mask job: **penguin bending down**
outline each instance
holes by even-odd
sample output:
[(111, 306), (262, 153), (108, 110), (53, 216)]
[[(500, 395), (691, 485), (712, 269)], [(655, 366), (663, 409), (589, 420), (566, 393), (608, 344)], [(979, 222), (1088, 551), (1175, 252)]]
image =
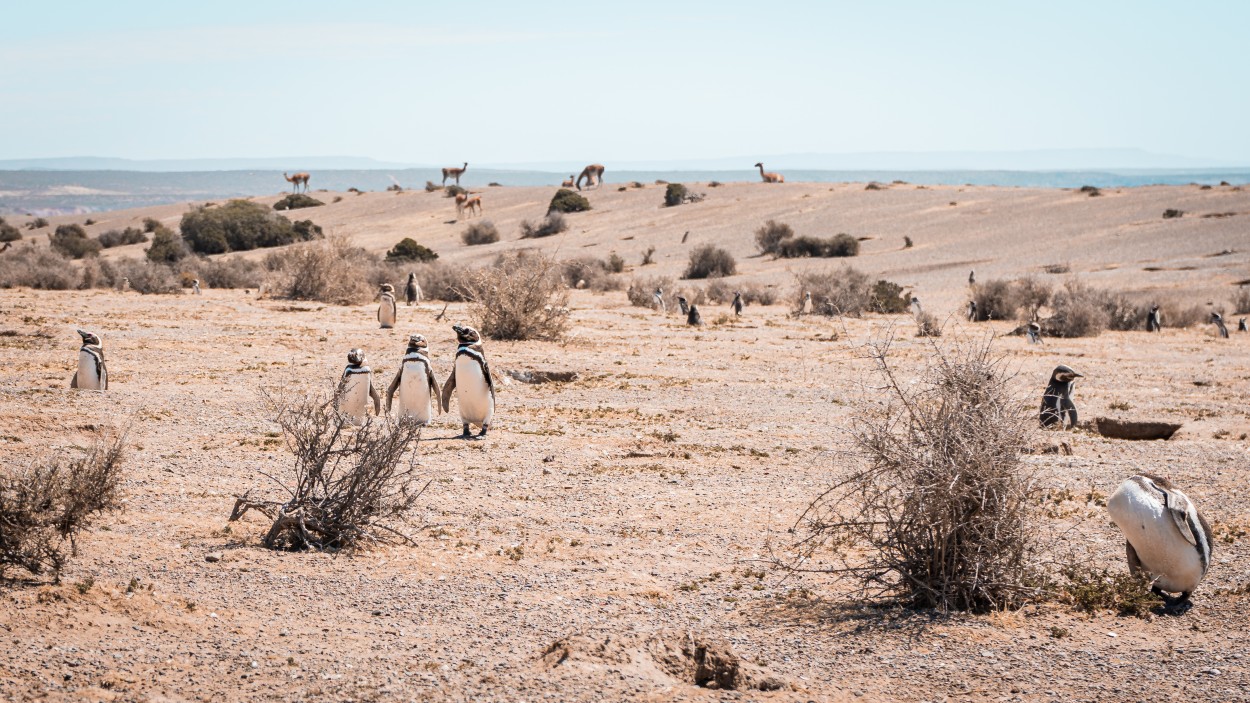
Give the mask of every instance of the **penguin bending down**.
[(414, 334), (409, 337), (408, 345), (400, 367), (388, 388), (386, 396), (386, 412), (390, 413), (393, 397), (398, 389), (399, 395), (398, 415), (400, 419), (411, 418), (424, 425), (429, 423), (432, 416), (432, 406), (438, 406), (440, 394), (439, 386), (432, 371), (427, 351), (428, 347), (423, 335)]
[(1069, 427), (1074, 427), (1078, 421), (1076, 408), (1071, 398), (1075, 379), (1083, 376), (1065, 365), (1060, 365), (1055, 368), (1043, 395), (1040, 414), (1040, 422), (1043, 427), (1051, 427), (1057, 423), (1062, 428), (1066, 417)]
[[(1211, 528), (1191, 500), (1166, 479), (1143, 473), (1125, 480), (1107, 501), (1107, 509), (1111, 518), (1125, 535), (1128, 566), (1132, 574), (1145, 573), (1152, 581), (1152, 591), (1162, 597), (1170, 610), (1186, 603), (1209, 569), (1212, 551)], [(1179, 598), (1170, 597), (1166, 593), (1180, 593)]]
[(689, 305), (688, 301), (685, 297), (681, 296), (677, 296), (679, 307), (681, 314), (687, 315), (689, 311)]
[(1037, 344), (1041, 342), (1041, 327), (1039, 323), (1035, 322), (1031, 322), (1027, 325), (1026, 332), (1029, 344)]
[(473, 327), (453, 325), (458, 338), (458, 346), (453, 362), (453, 370), (442, 388), (441, 399), (443, 412), (448, 412), (451, 395), (455, 392), (463, 425), (462, 438), (470, 438), (470, 426), (474, 424), (481, 426), (480, 438), (486, 435), (492, 420), (495, 407), (495, 392), (487, 361), (484, 353), (481, 336)]
[(100, 337), (94, 333), (82, 330), (76, 330), (82, 339), (82, 345), (79, 352), (78, 368), (71, 380), (70, 388), (90, 390), (108, 390), (108, 375)]
[(422, 299), (422, 292), (416, 277), (415, 272), (410, 272), (407, 281), (405, 288), (405, 298), (407, 306), (411, 306), (416, 303), (420, 303)]
[(393, 328), (396, 321), (397, 313), (397, 308), (394, 293), (394, 287), (389, 284), (383, 284), (380, 289), (380, 304), (377, 315), (382, 329)]
[(687, 324), (691, 326), (701, 326), (702, 324), (701, 316), (696, 305), (691, 305), (687, 314)]
[(731, 306), (736, 316), (741, 316), (744, 306), (740, 291), (735, 291), (733, 301), (731, 302)]
[(372, 398), (375, 415), (381, 415), (381, 399), (379, 393), (372, 383), (371, 369), (365, 365), (365, 353), (359, 348), (354, 348), (348, 352), (348, 364), (345, 368), (336, 393), (336, 408), (351, 424), (359, 426), (364, 424), (368, 413), (368, 401)]
[(1216, 312), (1211, 312), (1211, 322), (1217, 326), (1219, 336), (1223, 338), (1228, 338), (1229, 336), (1228, 332), (1221, 315)]
[(1147, 316), (1146, 327), (1148, 332), (1157, 332), (1161, 331), (1161, 317), (1158, 305), (1152, 305)]
[(969, 322), (975, 321), (977, 316), (977, 305), (975, 301), (969, 301), (968, 305), (968, 309), (967, 318)]

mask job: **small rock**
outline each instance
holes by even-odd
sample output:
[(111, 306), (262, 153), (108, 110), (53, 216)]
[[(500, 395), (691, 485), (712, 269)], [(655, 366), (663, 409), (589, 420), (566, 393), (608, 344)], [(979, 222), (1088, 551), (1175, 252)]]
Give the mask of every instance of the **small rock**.
[(1211, 669), (1206, 669), (1201, 672), (1207, 674), (1214, 676), (1217, 676), (1221, 674), (1221, 670), (1214, 668), (1209, 668)]
[(545, 463), (551, 463), (555, 461), (555, 456), (553, 455), (548, 455), (544, 457), (542, 461)]
[(220, 561), (223, 555), (219, 552), (211, 552), (205, 555), (205, 561), (209, 563), (216, 563)]

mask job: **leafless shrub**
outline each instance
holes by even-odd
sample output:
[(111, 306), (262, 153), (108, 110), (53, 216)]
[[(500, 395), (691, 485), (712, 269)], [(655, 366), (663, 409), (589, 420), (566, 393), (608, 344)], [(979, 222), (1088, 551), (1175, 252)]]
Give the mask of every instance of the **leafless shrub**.
[(121, 489), (125, 433), (109, 441), (99, 437), (91, 450), (75, 458), (55, 457), (49, 461), (21, 468), (0, 468), (0, 578), (7, 577), (7, 569), (20, 568), (36, 576), (50, 571), (57, 580), (68, 559), (76, 553), (75, 537), (92, 526), (97, 517), (121, 507)]
[(555, 235), (567, 230), (567, 223), (565, 218), (559, 211), (551, 211), (539, 223), (534, 224), (527, 220), (521, 221), (521, 239), (534, 238), (540, 238)]
[(267, 395), (265, 405), (284, 434), (287, 447), (295, 459), (287, 471), (268, 477), (281, 488), (282, 499), (269, 500), (253, 497), (250, 492), (238, 496), (229, 519), (234, 521), (253, 509), (273, 520), (262, 543), (272, 549), (335, 551), (387, 540), (387, 536), (400, 534), (388, 525), (411, 511), (423, 490), (416, 473), (416, 443), (420, 436), (420, 424), (410, 421), (371, 417), (359, 429), (343, 421), (331, 403), (322, 398), (305, 398), (284, 404)]
[(1241, 285), (1232, 299), (1231, 303), (1231, 314), (1245, 314), (1250, 313), (1250, 286)]
[(682, 277), (686, 279), (696, 279), (715, 278), (734, 275), (736, 271), (736, 262), (729, 252), (713, 245), (702, 245), (691, 252), (688, 264)]
[(776, 304), (780, 296), (776, 288), (752, 282), (743, 284), (739, 286), (744, 302), (749, 305), (771, 305)]
[(713, 279), (703, 287), (704, 299), (708, 302), (715, 304), (723, 304), (732, 301), (735, 288), (728, 282), (722, 279)]
[(587, 288), (597, 292), (601, 292), (621, 289), (622, 285), (620, 278), (613, 274), (612, 266), (609, 262), (592, 257), (581, 257), (560, 262), (562, 280), (568, 288)]
[(1055, 337), (1075, 337), (1096, 336), (1110, 324), (1110, 317), (1106, 308), (1106, 295), (1075, 278), (1065, 281), (1064, 287), (1053, 295), (1051, 307), (1053, 311), (1052, 316), (1041, 322), (1045, 335)]
[(113, 260), (113, 280), (108, 283), (115, 286), (123, 278), (128, 278), (130, 289), (145, 294), (177, 294), (182, 292), (182, 286), (177, 275), (169, 265), (153, 262), (148, 260), (128, 257)]
[(976, 303), (976, 321), (999, 320), (1007, 320), (1016, 319), (1020, 305), (1018, 293), (1010, 280), (994, 279), (977, 284), (973, 291), (973, 299)]
[(490, 220), (482, 220), (470, 224), (462, 234), (462, 241), (467, 245), (481, 245), (494, 243), (500, 241), (500, 236), (497, 228)]
[(917, 337), (942, 337), (942, 328), (936, 316), (931, 313), (923, 310), (914, 317), (917, 325)]
[[(1209, 320), (1209, 313), (1206, 306), (1199, 304), (1188, 304), (1174, 300), (1160, 302), (1160, 311), (1165, 326), (1181, 328), (1185, 328), (1205, 323)], [(1144, 324), (1144, 312), (1142, 318)]]
[(18, 246), (0, 257), (0, 288), (25, 287), (49, 290), (65, 290), (75, 288), (77, 280), (73, 266), (68, 258), (48, 248), (38, 247), (31, 243), (22, 246)]
[(1014, 290), (1015, 300), (1025, 313), (1028, 319), (1036, 319), (1041, 308), (1049, 303), (1052, 293), (1050, 285), (1031, 276), (1027, 276), (1014, 282)]
[(813, 271), (796, 274), (798, 286), (797, 290), (796, 311), (802, 310), (804, 293), (810, 291), (812, 298), (812, 313), (830, 316), (846, 315), (858, 317), (868, 310), (872, 301), (872, 284), (868, 275), (850, 266), (845, 266), (837, 270)]
[(563, 337), (568, 323), (568, 291), (563, 284), (557, 264), (545, 256), (523, 253), (503, 257), (499, 264), (469, 272), (466, 283), (466, 296), (472, 303), (471, 313), (480, 332), (493, 339), (514, 340), (556, 340)]
[(914, 384), (899, 378), (890, 358), (890, 339), (868, 345), (868, 353), (884, 383), (887, 399), (864, 402), (852, 439), (864, 466), (830, 487), (809, 506), (794, 528), (801, 538), (791, 549), (798, 557), (785, 563), (791, 569), (831, 574), (855, 587), (855, 593), (916, 607), (980, 612), (1015, 608), (1045, 594), (1041, 559), (1045, 550), (1034, 470), (1020, 459), (1037, 423), (1026, 409), (1032, 405), (1013, 394), (1003, 358), (993, 353), (990, 342), (957, 341), (946, 347), (935, 346), (930, 365)]
[(650, 246), (644, 253), (642, 260), (640, 265), (644, 266), (653, 264), (655, 259), (653, 259), (656, 249), (654, 246)]
[(652, 276), (653, 277), (634, 278), (627, 289), (627, 296), (631, 304), (638, 307), (650, 308), (654, 305), (653, 294), (658, 289), (665, 291), (665, 295), (674, 298), (673, 294), (675, 284), (672, 278), (660, 276)]
[[(467, 280), (465, 270), (459, 267), (437, 262), (408, 266), (408, 270), (415, 272), (420, 283), (423, 295), (426, 299), (454, 302), (466, 300)], [(397, 278), (406, 280), (406, 274)]]
[(754, 234), (756, 245), (761, 253), (776, 256), (779, 252), (782, 241), (795, 237), (794, 229), (787, 224), (772, 220), (768, 220), (765, 224), (756, 230)]
[(265, 255), (264, 264), (269, 274), (269, 292), (278, 297), (347, 305), (361, 304), (372, 299), (374, 290), (368, 281), (368, 273), (378, 262), (378, 258), (361, 248), (353, 246), (345, 237), (331, 236), (323, 240), (293, 245)]
[(219, 289), (236, 289), (241, 288), (258, 289), (265, 281), (265, 268), (256, 261), (236, 256), (224, 256), (216, 258), (189, 258), (181, 260), (176, 266), (180, 272), (188, 272), (193, 274), (193, 278), (198, 278), (204, 287)]

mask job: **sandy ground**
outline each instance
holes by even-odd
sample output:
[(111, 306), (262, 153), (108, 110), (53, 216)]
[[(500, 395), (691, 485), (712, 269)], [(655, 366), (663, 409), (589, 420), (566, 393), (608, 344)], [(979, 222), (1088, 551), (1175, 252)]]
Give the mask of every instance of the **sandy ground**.
[[(461, 305), (435, 324), (441, 304), (402, 309), (397, 329), (377, 330), (373, 309), (262, 299), (237, 291), (206, 291), (204, 297), (0, 290), (0, 449), (8, 465), (88, 443), (92, 428), (132, 425), (126, 509), (83, 538), (62, 585), (18, 583), (5, 588), (0, 621), (0, 698), (8, 700), (1061, 700), (1250, 700), (1250, 536), (1244, 491), (1250, 478), (1250, 334), (1216, 340), (1208, 327), (1049, 341), (1040, 348), (1008, 336), (995, 343), (1019, 370), (1019, 393), (1031, 405), (1055, 363), (1068, 363), (1087, 375), (1076, 391), (1082, 414), (1185, 422), (1168, 442), (1131, 443), (1070, 431), (1073, 456), (1033, 455), (1052, 488), (1079, 496), (1064, 507), (1087, 517), (1077, 537), (1108, 565), (1123, 569), (1122, 538), (1096, 507), (1078, 498), (1144, 470), (1166, 473), (1187, 490), (1221, 534), (1211, 572), (1183, 617), (1084, 616), (1055, 604), (992, 617), (868, 609), (840, 599), (840, 587), (819, 576), (785, 578), (759, 561), (824, 485), (851, 465), (842, 450), (858, 404), (874, 398), (860, 345), (895, 324), (897, 364), (909, 376), (920, 372), (930, 351), (902, 316), (835, 322), (787, 316), (784, 306), (749, 307), (742, 321), (719, 320), (727, 309), (706, 309), (703, 330), (627, 304), (623, 293), (573, 294), (573, 335), (563, 344), (486, 342), (495, 369), (576, 369), (582, 378), (570, 384), (501, 385), (496, 427), (485, 442), (459, 442), (457, 420), (443, 416), (420, 444), (422, 471), (433, 480), (412, 528), (416, 542), (347, 555), (273, 553), (260, 547), (264, 520), (226, 521), (236, 493), (273, 487), (261, 476), (291, 463), (256, 397), (259, 387), (301, 394), (330, 388), (350, 347), (361, 346), (388, 383), (411, 331), (427, 335), (440, 381), (448, 374), (455, 340), (449, 323), (468, 317)], [(591, 194), (596, 207), (564, 241), (540, 243), (567, 252), (617, 250), (632, 261), (650, 241), (663, 243), (661, 263), (642, 272), (675, 274), (684, 262), (680, 233), (721, 238), (751, 276), (788, 284), (785, 265), (749, 256), (749, 231), (769, 217), (784, 217), (798, 228), (875, 236), (856, 265), (920, 288), (927, 299), (957, 310), (970, 260), (981, 275), (1008, 275), (1062, 260), (1099, 281), (1223, 298), (1248, 271), (1243, 217), (1159, 220), (1162, 209), (1250, 211), (1247, 193), (1183, 188), (1125, 190), (1093, 199), (1062, 191), (935, 189), (741, 185), (709, 190), (751, 215), (720, 226), (715, 201), (654, 210), (660, 188)], [(462, 226), (446, 225), (451, 203), (423, 193), (350, 195), (315, 216), (376, 249), (412, 233), (456, 261), (479, 259), (519, 244), (509, 239), (479, 252), (454, 245)], [(794, 690), (721, 692), (702, 689), (659, 669), (644, 653), (690, 633), (720, 639)], [(96, 329), (104, 336), (113, 386), (106, 394), (68, 390), (77, 347), (76, 327)], [(489, 189), (488, 212), (502, 228), (540, 204), (538, 189)], [(947, 337), (1007, 332), (1009, 324), (952, 324)], [(380, 207), (395, 204), (355, 225), (349, 208)], [(570, 643), (565, 660), (544, 654), (557, 642)], [(920, 198), (932, 201), (932, 216), (914, 209)], [(904, 232), (917, 241), (910, 253), (900, 249)]]

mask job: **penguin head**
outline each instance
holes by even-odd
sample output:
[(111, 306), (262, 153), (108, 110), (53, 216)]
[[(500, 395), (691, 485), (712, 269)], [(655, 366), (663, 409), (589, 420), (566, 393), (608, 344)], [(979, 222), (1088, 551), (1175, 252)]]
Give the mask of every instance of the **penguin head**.
[(352, 348), (347, 355), (348, 362), (353, 365), (360, 365), (364, 363), (365, 355), (361, 348)]
[(1029, 329), (1035, 332), (1040, 332), (1041, 328), (1040, 324), (1036, 322), (1031, 322), (1027, 325)]
[(1222, 316), (1217, 312), (1212, 311), (1211, 316), (1211, 322), (1216, 323), (1222, 322)]
[(408, 278), (410, 281), (416, 278), (415, 272), (411, 272), (408, 274)]
[(76, 331), (80, 336), (82, 338), (83, 344), (96, 345), (101, 345), (101, 340), (99, 336), (92, 332), (86, 331), (80, 329)]
[(1083, 377), (1083, 375), (1076, 372), (1066, 365), (1059, 365), (1053, 370), (1051, 380), (1052, 382), (1067, 383), (1071, 383), (1077, 378)]
[(469, 326), (464, 326), (458, 324), (453, 325), (453, 329), (457, 334), (459, 344), (475, 344), (481, 342), (481, 336), (476, 329)]
[(417, 334), (411, 334), (408, 340), (408, 346), (409, 350), (424, 349), (428, 347), (428, 345), (423, 335)]
[(1159, 311), (1159, 305), (1153, 303), (1150, 309), (1151, 312), (1154, 313)]
[(394, 287), (390, 284), (382, 284), (380, 287), (381, 292), (389, 293), (394, 291)]

